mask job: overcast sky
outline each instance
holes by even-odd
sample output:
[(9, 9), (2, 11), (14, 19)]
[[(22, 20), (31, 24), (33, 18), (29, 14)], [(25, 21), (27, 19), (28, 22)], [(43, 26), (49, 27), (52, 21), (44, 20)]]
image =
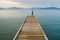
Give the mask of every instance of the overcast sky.
[(25, 8), (38, 7), (59, 7), (60, 9), (60, 0), (0, 0), (0, 7), (5, 7), (3, 8), (10, 7), (20, 7)]

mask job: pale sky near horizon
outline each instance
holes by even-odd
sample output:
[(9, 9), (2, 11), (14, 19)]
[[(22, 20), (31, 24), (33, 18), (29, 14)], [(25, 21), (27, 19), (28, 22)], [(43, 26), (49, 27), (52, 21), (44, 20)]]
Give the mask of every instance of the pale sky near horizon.
[(25, 8), (38, 7), (59, 7), (60, 9), (60, 0), (0, 0), (0, 7), (6, 8), (7, 7), (20, 7)]

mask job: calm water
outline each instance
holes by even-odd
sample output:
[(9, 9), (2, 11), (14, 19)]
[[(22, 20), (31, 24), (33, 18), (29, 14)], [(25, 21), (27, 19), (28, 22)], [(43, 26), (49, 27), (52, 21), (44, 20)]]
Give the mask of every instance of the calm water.
[[(27, 16), (27, 15), (31, 15), (31, 10), (0, 10), (0, 40), (12, 40), (18, 29), (21, 25)], [(60, 10), (34, 10), (34, 14), (38, 20), (45, 32), (49, 40), (60, 40)]]

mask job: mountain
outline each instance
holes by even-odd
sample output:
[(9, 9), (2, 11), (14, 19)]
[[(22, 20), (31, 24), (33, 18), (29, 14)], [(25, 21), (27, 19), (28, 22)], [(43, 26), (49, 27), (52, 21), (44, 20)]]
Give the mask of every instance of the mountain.
[(7, 8), (0, 8), (1, 9), (25, 9), (23, 8), (14, 7), (11, 7)]
[(54, 7), (47, 7), (43, 8), (37, 7), (33, 7), (35, 8), (29, 8), (34, 10), (39, 9), (37, 10), (42, 9), (60, 9), (60, 8)]
[(38, 7), (30, 8), (24, 8), (14, 7), (10, 7), (8, 8), (0, 8), (1, 9), (27, 9), (31, 10), (29, 9), (34, 10), (45, 9), (60, 9), (60, 8), (54, 7), (48, 7), (42, 8)]
[(44, 8), (39, 8), (42, 9), (60, 9), (60, 8), (52, 7), (48, 7)]
[(0, 8), (0, 9), (4, 9), (2, 8)]
[(11, 7), (9, 8), (6, 9), (22, 9), (24, 8), (13, 7)]

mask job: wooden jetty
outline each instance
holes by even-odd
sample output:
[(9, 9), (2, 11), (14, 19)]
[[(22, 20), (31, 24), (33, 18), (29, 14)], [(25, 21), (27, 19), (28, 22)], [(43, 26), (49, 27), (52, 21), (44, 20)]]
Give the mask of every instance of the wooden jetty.
[(48, 40), (48, 39), (43, 30), (37, 19), (36, 20), (35, 16), (31, 15), (33, 16), (27, 16), (26, 20), (24, 22), (21, 26), (13, 39), (14, 40)]

